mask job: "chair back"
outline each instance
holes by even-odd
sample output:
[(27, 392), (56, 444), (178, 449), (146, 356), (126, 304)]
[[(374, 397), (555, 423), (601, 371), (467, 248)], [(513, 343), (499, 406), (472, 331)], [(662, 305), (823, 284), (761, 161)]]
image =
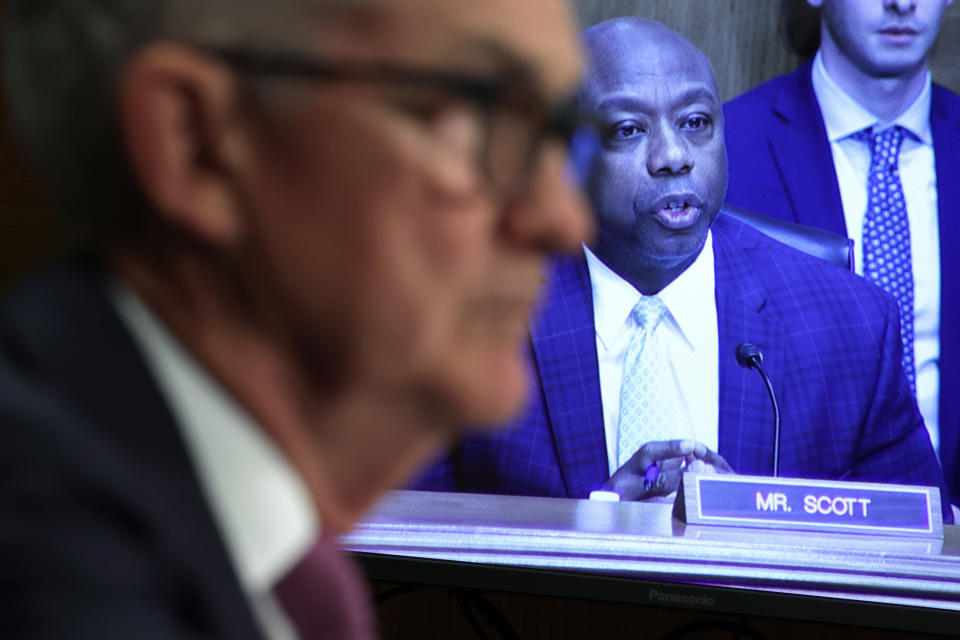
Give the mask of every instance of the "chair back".
[(854, 268), (853, 240), (832, 232), (784, 221), (725, 203), (720, 212), (750, 226), (764, 234), (787, 245), (811, 255), (826, 260), (852, 272)]

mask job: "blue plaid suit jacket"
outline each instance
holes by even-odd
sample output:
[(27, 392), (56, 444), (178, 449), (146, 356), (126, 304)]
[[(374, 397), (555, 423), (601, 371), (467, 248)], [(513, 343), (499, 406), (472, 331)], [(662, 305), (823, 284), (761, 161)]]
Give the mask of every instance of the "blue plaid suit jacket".
[[(846, 235), (845, 220), (828, 138), (811, 82), (811, 62), (791, 73), (775, 78), (724, 105), (725, 130), (730, 176), (727, 199), (730, 203), (785, 220)], [(960, 179), (960, 96), (934, 84), (932, 91), (930, 122), (933, 141), (937, 182), (941, 283), (940, 338), (940, 391), (939, 406), (940, 458), (951, 494), (960, 501), (960, 392), (960, 285)]]
[[(910, 483), (942, 487), (942, 478), (926, 430), (901, 368), (898, 312), (893, 299), (862, 278), (778, 243), (722, 214), (713, 225), (720, 359), (719, 382), (719, 451), (739, 474), (770, 474), (772, 470), (772, 409), (760, 375), (737, 365), (734, 351), (741, 342), (752, 342), (763, 348), (765, 369), (774, 384), (782, 414), (780, 469), (783, 476)], [(415, 488), (581, 498), (608, 479), (590, 280), (583, 255), (555, 262), (542, 309), (532, 328), (531, 354), (535, 378), (526, 408), (515, 421), (499, 432), (469, 435), (446, 458), (427, 471)]]

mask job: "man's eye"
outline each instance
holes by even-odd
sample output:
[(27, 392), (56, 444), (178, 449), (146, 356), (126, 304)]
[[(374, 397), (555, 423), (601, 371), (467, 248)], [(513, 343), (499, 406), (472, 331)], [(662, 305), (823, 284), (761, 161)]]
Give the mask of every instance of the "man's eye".
[(636, 123), (622, 123), (613, 126), (611, 130), (611, 139), (618, 140), (630, 139), (642, 133), (643, 131)]
[(684, 128), (691, 130), (696, 131), (706, 128), (710, 124), (710, 120), (704, 116), (692, 116), (685, 121)]

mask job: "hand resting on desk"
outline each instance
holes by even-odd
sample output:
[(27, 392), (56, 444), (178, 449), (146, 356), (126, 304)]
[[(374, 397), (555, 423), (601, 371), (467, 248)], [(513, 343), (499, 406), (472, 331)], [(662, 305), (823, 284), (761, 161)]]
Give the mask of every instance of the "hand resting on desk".
[[(617, 492), (622, 500), (642, 500), (653, 497), (667, 495), (677, 490), (683, 473), (687, 471), (702, 473), (735, 473), (731, 467), (722, 456), (706, 447), (703, 443), (689, 439), (663, 441), (652, 441), (641, 446), (633, 456), (611, 476), (604, 486), (605, 490)], [(647, 475), (647, 470), (654, 464), (658, 464), (659, 472), (652, 482)]]

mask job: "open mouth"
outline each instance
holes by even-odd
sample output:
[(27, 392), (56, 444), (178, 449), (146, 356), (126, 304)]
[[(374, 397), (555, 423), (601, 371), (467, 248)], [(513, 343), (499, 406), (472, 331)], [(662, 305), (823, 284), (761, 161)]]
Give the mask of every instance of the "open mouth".
[(682, 230), (690, 227), (699, 219), (703, 206), (702, 200), (691, 194), (678, 194), (661, 198), (654, 204), (654, 217), (664, 226), (672, 230)]

